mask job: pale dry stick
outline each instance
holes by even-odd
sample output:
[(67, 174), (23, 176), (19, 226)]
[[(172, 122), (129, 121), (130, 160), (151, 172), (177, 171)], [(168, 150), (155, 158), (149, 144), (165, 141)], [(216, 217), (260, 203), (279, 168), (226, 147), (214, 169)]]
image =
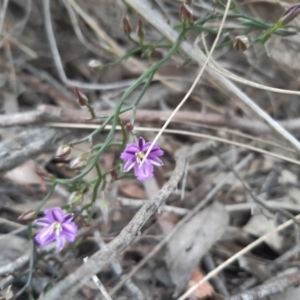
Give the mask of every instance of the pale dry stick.
[[(22, 226), (21, 224), (21, 227), (14, 230), (4, 235), (0, 236), (0, 242), (3, 243), (3, 239), (4, 240), (8, 238), (11, 238), (11, 235), (15, 235), (26, 230), (27, 230), (27, 226)], [(0, 222), (0, 224), (3, 223), (8, 223), (6, 222)], [(5, 218), (4, 220), (6, 221)], [(0, 219), (2, 219), (1, 217)]]
[[(228, 79), (211, 68), (207, 65), (206, 71), (210, 78), (210, 82), (218, 89), (223, 89), (223, 91), (227, 96), (240, 101), (252, 110), (261, 118), (265, 121), (270, 128), (286, 140), (299, 152), (300, 150), (300, 142), (279, 124), (274, 120), (251, 99)], [(178, 33), (168, 25), (158, 12), (154, 11), (148, 1), (130, 0), (123, 0), (132, 7), (169, 40), (174, 43), (178, 37)], [(199, 56), (197, 52), (192, 45), (185, 41), (182, 41), (179, 46), (179, 49), (186, 55), (201, 65), (204, 63), (203, 58)]]
[[(215, 269), (207, 274), (203, 279), (193, 286), (180, 297), (176, 300), (183, 300), (190, 296), (193, 292), (195, 290), (202, 284), (210, 279), (215, 276), (226, 267), (235, 261), (235, 260), (244, 255), (255, 248), (255, 247), (259, 245), (272, 235), (272, 234), (277, 233), (287, 228), (293, 224), (294, 224), (293, 220), (290, 219), (273, 230), (259, 238), (255, 241), (237, 253), (221, 264)], [(300, 219), (300, 214), (299, 214), (294, 218), (299, 219)]]
[(185, 193), (187, 180), (187, 176), (189, 171), (189, 160), (187, 160), (187, 163), (186, 163), (184, 172), (182, 180), (181, 195), (181, 199), (182, 201), (185, 197)]
[[(266, 150), (249, 145), (221, 138), (211, 135), (191, 132), (189, 131), (177, 130), (169, 129), (165, 129), (165, 133), (175, 134), (188, 136), (192, 136), (202, 138), (209, 139), (228, 144), (248, 149), (252, 151), (267, 155), (284, 161), (300, 165), (300, 161), (278, 154), (267, 151)], [(99, 125), (87, 124), (74, 124), (52, 123), (45, 123), (44, 126), (55, 127), (79, 128), (94, 129), (99, 128)], [(146, 127), (136, 127), (134, 128), (136, 131), (147, 132), (159, 132), (160, 128)], [(107, 125), (106, 128), (108, 130), (112, 128), (111, 125)], [(116, 126), (116, 130), (121, 130), (121, 126)]]
[(31, 49), (27, 46), (19, 41), (19, 40), (15, 38), (7, 32), (5, 31), (3, 31), (3, 36), (7, 39), (13, 44), (16, 46), (25, 53), (29, 56), (34, 59), (38, 57), (38, 55), (35, 51)]
[[(232, 214), (242, 212), (247, 212), (253, 210), (253, 203), (249, 202), (244, 203), (230, 204), (224, 206), (227, 212)], [(300, 206), (296, 204), (291, 204), (287, 203), (279, 202), (279, 199), (275, 200), (268, 200), (267, 203), (271, 208), (288, 210), (293, 212), (300, 213)], [(145, 204), (147, 200), (137, 199), (133, 199), (118, 197), (118, 201), (122, 206), (126, 206), (134, 208), (138, 208)], [(190, 212), (190, 210), (183, 208), (169, 205), (165, 205), (160, 207), (162, 212), (172, 213), (179, 216), (183, 216)]]
[(82, 32), (80, 28), (79, 21), (78, 23), (77, 17), (75, 13), (68, 0), (63, 0), (63, 2), (69, 15), (74, 31), (78, 39), (84, 47), (85, 47), (92, 52), (98, 55), (99, 55), (100, 52), (99, 49), (89, 42), (85, 37)]
[(199, 81), (216, 47), (226, 20), (227, 15), (230, 7), (231, 1), (232, 0), (227, 0), (227, 2), (218, 32), (209, 53), (197, 76), (192, 85), (182, 100), (177, 106), (162, 127), (152, 142), (152, 143), (148, 149), (140, 165), (140, 167), (141, 167), (147, 158), (153, 147), (157, 141), (171, 121), (174, 116), (184, 104), (191, 94)]
[(10, 68), (10, 74), (9, 81), (11, 86), (13, 90), (15, 95), (17, 95), (17, 81), (16, 72), (14, 64), (14, 60), (11, 49), (9, 41), (7, 41), (4, 45), (5, 52), (8, 59), (8, 63)]
[[(214, 197), (223, 187), (229, 180), (235, 176), (230, 172), (220, 180), (217, 184), (192, 210), (182, 219), (176, 224), (170, 232), (166, 235), (162, 241), (158, 244), (138, 263), (128, 274), (124, 276), (120, 282), (110, 291), (110, 295), (112, 295), (118, 291), (128, 279), (132, 277), (137, 271), (167, 243), (178, 230), (195, 215), (201, 210), (213, 201)], [(253, 159), (253, 155), (251, 153), (247, 156), (235, 166), (235, 170), (239, 171), (247, 166)], [(194, 191), (195, 194), (197, 192), (197, 188)]]
[[(135, 284), (132, 280), (130, 280), (126, 282), (125, 287), (134, 299), (139, 300), (145, 300), (145, 298), (142, 292)], [(111, 267), (114, 273), (117, 277), (121, 277), (123, 273), (123, 270), (121, 265), (117, 259), (114, 259), (111, 263)], [(98, 244), (100, 249), (106, 248), (106, 243), (104, 242), (99, 230), (95, 230), (94, 235), (95, 239)]]
[(249, 134), (246, 134), (242, 132), (232, 129), (225, 128), (223, 127), (219, 128), (216, 126), (214, 126), (199, 124), (191, 122), (177, 122), (186, 125), (196, 126), (204, 128), (213, 130), (220, 131), (224, 133), (231, 134), (235, 136), (241, 137), (246, 139), (250, 139), (251, 141), (255, 141), (268, 145), (276, 147), (289, 152), (296, 153), (296, 151), (295, 150), (278, 144), (278, 143), (268, 140), (261, 138), (259, 138)]
[(29, 261), (30, 255), (30, 251), (28, 251), (28, 252), (17, 258), (13, 261), (7, 264), (0, 267), (0, 276), (4, 276), (8, 274), (8, 273), (12, 273), (16, 271), (18, 269), (22, 267)]
[[(92, 279), (106, 300), (112, 300), (112, 298), (110, 296), (107, 292), (104, 286), (100, 280), (95, 274), (94, 276), (93, 274)], [(84, 263), (86, 263), (88, 261), (88, 257), (84, 257), (86, 258), (83, 258)]]
[(70, 87), (77, 87), (85, 89), (97, 90), (101, 90), (118, 89), (130, 86), (136, 81), (134, 80), (125, 80), (121, 82), (109, 83), (86, 83), (70, 79), (66, 76), (61, 59), (57, 46), (54, 34), (53, 29), (51, 18), (50, 7), (50, 0), (43, 0), (43, 8), (46, 33), (49, 43), (50, 48), (55, 66), (60, 79), (63, 83)]
[[(255, 287), (249, 290), (246, 290), (237, 295), (231, 296), (233, 297), (228, 297), (223, 300), (247, 300), (274, 299), (270, 296), (277, 294), (280, 294), (289, 288), (293, 289), (299, 288), (300, 280), (300, 272), (294, 272), (286, 275), (282, 275), (263, 284)], [(283, 299), (281, 295), (282, 300), (288, 299), (292, 299), (296, 300), (299, 296), (294, 297), (292, 296), (290, 297), (291, 294), (286, 294), (286, 298)], [(280, 299), (277, 296), (276, 299)]]
[(264, 3), (278, 4), (282, 6), (284, 8), (288, 8), (292, 5), (290, 3), (282, 1), (274, 0), (246, 0), (248, 1), (236, 3), (236, 5), (237, 7), (245, 5), (248, 5), (252, 3), (257, 3), (257, 2), (261, 3), (266, 2)]
[(4, 21), (8, 5), (9, 0), (3, 0), (2, 7), (1, 6), (0, 22), (0, 37), (1, 37), (3, 26), (4, 25)]
[[(256, 88), (273, 92), (278, 93), (294, 95), (300, 95), (300, 91), (296, 91), (283, 89), (275, 88), (264, 85), (245, 79), (244, 79), (225, 69), (212, 58), (211, 57), (209, 64), (209, 66), (217, 72), (237, 82)], [(200, 39), (198, 36), (194, 43), (194, 46), (200, 56), (202, 56), (204, 60), (206, 57), (199, 47), (198, 46)], [(202, 34), (202, 38), (203, 44), (207, 52), (207, 47), (204, 34)]]

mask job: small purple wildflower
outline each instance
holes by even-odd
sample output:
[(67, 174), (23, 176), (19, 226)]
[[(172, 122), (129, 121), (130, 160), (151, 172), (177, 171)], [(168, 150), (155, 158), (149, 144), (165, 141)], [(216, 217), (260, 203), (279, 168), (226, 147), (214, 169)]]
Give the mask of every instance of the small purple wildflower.
[(163, 155), (164, 153), (156, 143), (151, 150), (149, 154), (142, 165), (141, 164), (145, 156), (145, 155), (151, 144), (151, 142), (146, 143), (144, 139), (140, 137), (137, 144), (133, 143), (127, 145), (125, 149), (121, 154), (120, 158), (126, 162), (124, 166), (124, 172), (129, 172), (134, 167), (134, 173), (138, 180), (142, 181), (149, 178), (153, 177), (154, 170), (153, 165), (160, 166), (164, 164), (158, 157)]
[(36, 242), (42, 247), (44, 247), (49, 244), (56, 240), (57, 249), (60, 250), (64, 247), (66, 240), (70, 242), (74, 242), (77, 232), (77, 228), (76, 224), (72, 220), (74, 215), (70, 213), (66, 215), (60, 207), (56, 207), (44, 211), (44, 217), (37, 219), (34, 223), (40, 226), (44, 227), (35, 237)]

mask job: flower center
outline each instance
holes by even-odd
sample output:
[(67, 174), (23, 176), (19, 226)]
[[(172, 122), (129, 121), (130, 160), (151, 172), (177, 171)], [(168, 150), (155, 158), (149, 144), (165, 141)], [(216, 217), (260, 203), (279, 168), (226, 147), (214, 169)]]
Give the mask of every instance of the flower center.
[(137, 151), (135, 155), (136, 155), (136, 159), (138, 163), (141, 163), (144, 157), (145, 157), (145, 153), (141, 151)]
[(56, 223), (55, 221), (52, 225), (52, 229), (59, 232), (62, 231), (62, 224), (61, 223), (56, 221)]

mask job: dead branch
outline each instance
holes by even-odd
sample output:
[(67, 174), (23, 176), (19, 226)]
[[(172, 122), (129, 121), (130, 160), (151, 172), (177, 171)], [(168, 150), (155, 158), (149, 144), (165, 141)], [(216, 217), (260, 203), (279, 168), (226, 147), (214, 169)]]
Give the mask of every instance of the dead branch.
[(300, 272), (297, 272), (292, 274), (280, 277), (267, 283), (263, 284), (252, 289), (239, 294), (229, 298), (226, 298), (226, 300), (241, 300), (245, 299), (250, 300), (255, 300), (264, 299), (269, 296), (276, 294), (281, 293), (287, 288), (292, 286), (297, 287), (300, 283)]
[[(30, 255), (29, 251), (28, 253), (25, 254), (21, 256), (12, 262), (5, 265), (1, 267), (0, 268), (0, 276), (6, 275), (6, 274), (15, 272), (18, 269), (22, 267), (28, 262)], [(0, 288), (1, 290), (1, 285)]]
[(157, 210), (160, 205), (161, 205), (174, 189), (177, 185), (183, 173), (185, 162), (185, 158), (179, 155), (176, 160), (176, 167), (173, 174), (167, 183), (160, 189), (159, 193), (146, 203), (143, 206), (135, 215), (128, 225), (124, 227), (118, 236), (104, 248), (94, 254), (87, 262), (72, 273), (59, 283), (41, 299), (48, 300), (59, 299), (62, 294), (66, 299), (72, 296), (80, 287), (90, 280), (90, 276), (99, 272), (103, 266), (109, 263), (129, 245), (132, 243), (136, 236), (140, 234), (141, 229), (148, 220)]
[[(40, 105), (37, 110), (7, 115), (0, 115), (0, 127), (7, 127), (42, 124), (46, 122), (80, 123), (95, 124), (101, 124), (103, 119), (98, 119), (90, 120), (90, 115), (88, 111), (45, 105)], [(173, 122), (191, 122), (206, 125), (220, 127), (226, 127), (243, 130), (250, 133), (257, 134), (263, 134), (271, 132), (271, 130), (265, 123), (248, 119), (211, 113), (204, 113), (189, 111), (180, 111), (173, 117)], [(171, 115), (172, 111), (142, 110), (137, 110), (135, 121), (143, 123), (152, 123), (163, 122)], [(290, 131), (296, 130), (300, 128), (300, 118), (278, 121), (278, 124)], [(106, 110), (102, 111), (96, 111), (96, 116), (108, 116), (113, 114), (114, 110)], [(130, 121), (131, 115), (132, 113), (129, 111), (122, 114), (121, 118), (124, 123)]]
[(56, 150), (60, 145), (69, 142), (76, 137), (72, 134), (71, 134), (70, 130), (63, 129), (56, 130), (52, 128), (35, 128), (25, 131), (25, 130), (8, 140), (6, 140), (0, 143), (0, 172), (5, 172), (23, 163), (30, 158), (34, 158), (43, 153), (48, 152), (52, 152)]

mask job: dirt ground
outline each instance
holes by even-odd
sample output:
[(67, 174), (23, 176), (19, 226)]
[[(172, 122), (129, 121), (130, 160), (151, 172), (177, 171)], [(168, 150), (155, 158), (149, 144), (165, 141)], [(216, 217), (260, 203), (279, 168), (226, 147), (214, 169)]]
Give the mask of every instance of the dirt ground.
[[(170, 299), (221, 300), (300, 300), (300, 258), (300, 141), (300, 4), (294, 1), (244, 1), (110, 0), (1, 0), (0, 5), (0, 234), (0, 299), (111, 299), (166, 300)], [(37, 240), (42, 229), (37, 222), (55, 208), (61, 208), (68, 221), (48, 219), (49, 232)], [(73, 239), (67, 235), (64, 225), (70, 221), (75, 231)], [(59, 239), (63, 237), (63, 247), (59, 247)], [(142, 137), (148, 144), (141, 146)]]

